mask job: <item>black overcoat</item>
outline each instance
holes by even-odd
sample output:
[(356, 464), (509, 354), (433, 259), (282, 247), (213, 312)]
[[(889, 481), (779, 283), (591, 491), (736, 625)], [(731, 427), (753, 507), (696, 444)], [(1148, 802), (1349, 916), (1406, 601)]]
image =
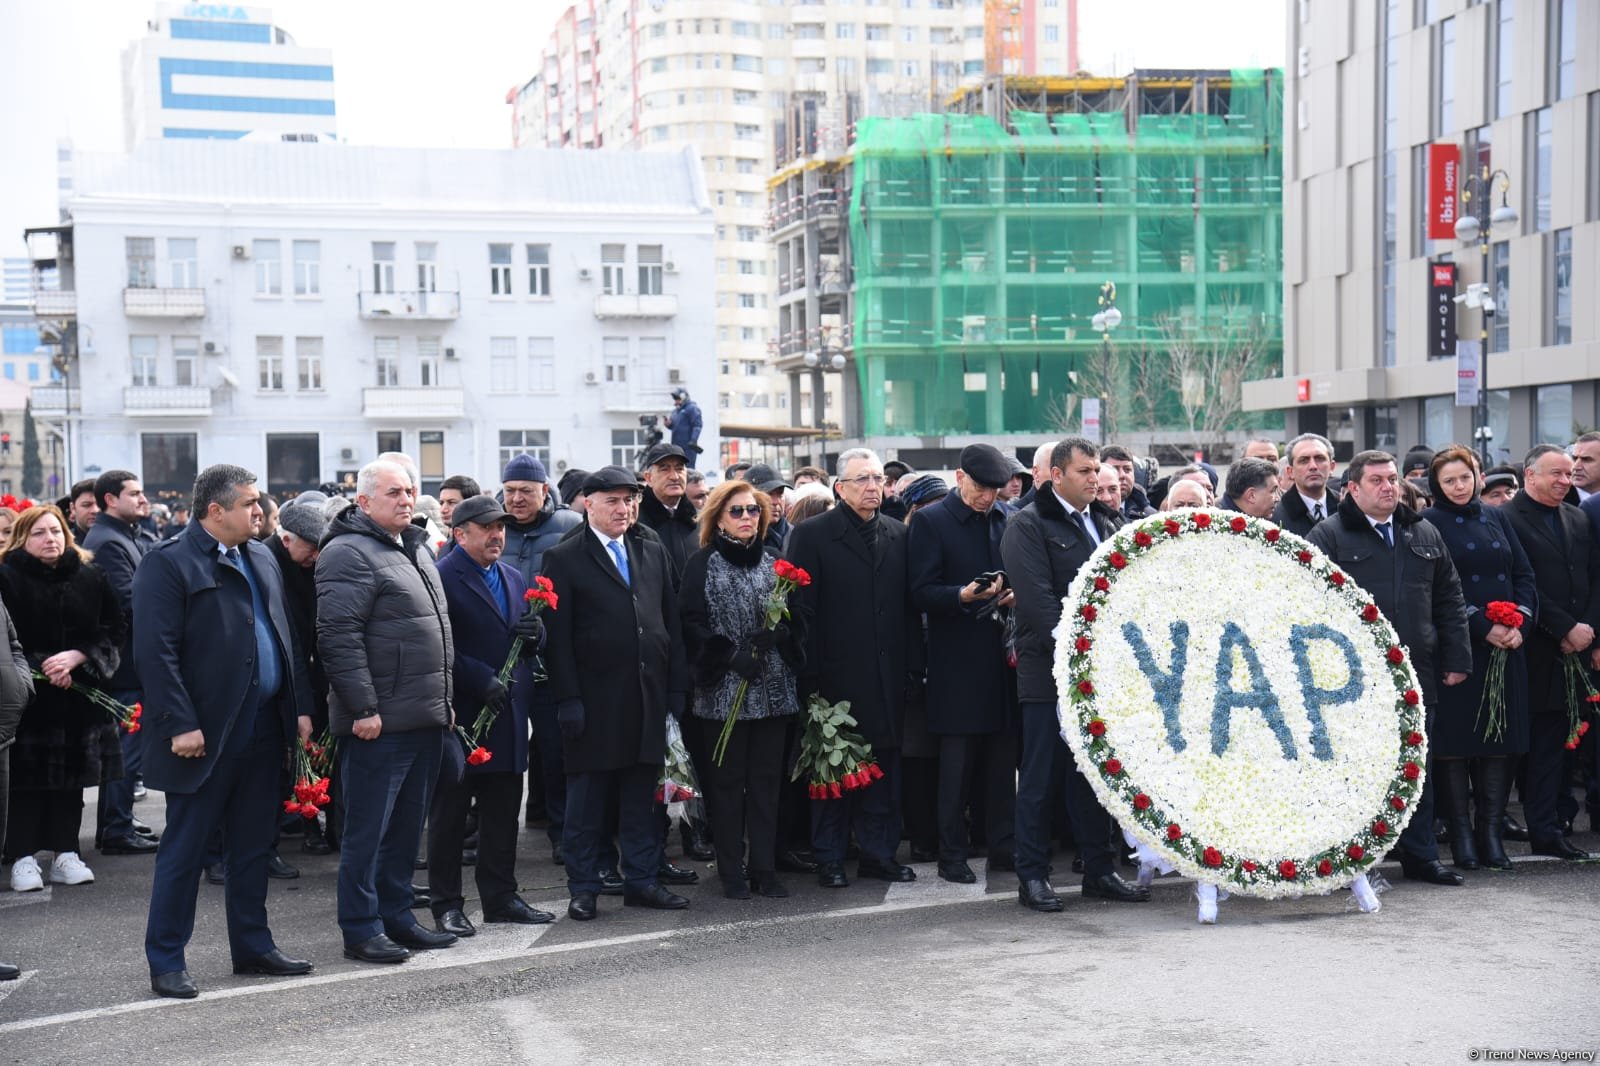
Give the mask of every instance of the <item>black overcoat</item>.
[(1501, 508), (1525, 549), (1534, 572), (1538, 602), (1534, 625), (1523, 630), (1529, 677), (1529, 707), (1531, 712), (1568, 712), (1568, 703), (1560, 643), (1575, 624), (1584, 623), (1600, 633), (1600, 542), (1596, 541), (1589, 519), (1579, 508), (1563, 502), (1555, 510), (1563, 533), (1559, 539), (1549, 524), (1549, 508), (1542, 507), (1524, 492), (1519, 492)]

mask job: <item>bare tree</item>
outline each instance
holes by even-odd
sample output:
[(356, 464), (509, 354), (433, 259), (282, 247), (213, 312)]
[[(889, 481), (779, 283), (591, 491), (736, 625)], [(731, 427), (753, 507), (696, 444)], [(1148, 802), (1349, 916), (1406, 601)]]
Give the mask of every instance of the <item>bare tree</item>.
[(1242, 384), (1259, 376), (1268, 359), (1268, 332), (1260, 316), (1234, 307), (1226, 307), (1201, 323), (1190, 317), (1163, 316), (1158, 323), (1165, 346), (1165, 367), (1169, 386), (1176, 393), (1191, 439), (1202, 445), (1219, 442), (1226, 431), (1235, 425), (1243, 409)]

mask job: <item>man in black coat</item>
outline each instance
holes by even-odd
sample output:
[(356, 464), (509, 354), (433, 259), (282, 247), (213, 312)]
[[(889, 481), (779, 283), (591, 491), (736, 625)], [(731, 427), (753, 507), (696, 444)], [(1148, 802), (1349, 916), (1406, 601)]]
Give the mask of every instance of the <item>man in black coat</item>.
[(673, 444), (657, 444), (646, 453), (641, 467), (648, 486), (639, 501), (638, 521), (658, 535), (673, 565), (672, 580), (676, 586), (689, 557), (699, 550), (699, 529), (695, 510), (685, 497), (687, 462), (683, 449)]
[[(1431, 523), (1400, 503), (1398, 469), (1393, 456), (1376, 450), (1355, 454), (1346, 471), (1346, 491), (1335, 515), (1312, 529), (1308, 539), (1364, 589), (1395, 629), (1401, 644), (1406, 647), (1423, 691), (1424, 705), (1430, 716), (1438, 701), (1438, 684), (1453, 686), (1465, 681), (1473, 666), (1465, 603), (1457, 574), (1442, 536)], [(1433, 827), (1434, 787), (1430, 770), (1409, 824), (1398, 841), (1404, 877), (1441, 885), (1461, 885), (1465, 878), (1440, 862)]]
[(1218, 508), (1242, 513), (1264, 520), (1271, 520), (1278, 498), (1277, 484), (1278, 476), (1276, 464), (1261, 458), (1245, 456), (1230, 465), (1225, 484), (1225, 494), (1217, 501)]
[(1329, 484), (1334, 470), (1333, 447), (1326, 438), (1314, 433), (1304, 433), (1290, 441), (1287, 450), (1290, 479), (1293, 487), (1284, 493), (1272, 515), (1272, 522), (1301, 537), (1307, 537), (1312, 529), (1339, 506), (1340, 496)]
[(803, 698), (816, 694), (831, 703), (845, 699), (885, 776), (870, 785), (847, 793), (842, 799), (812, 800), (812, 833), (819, 885), (830, 888), (848, 885), (843, 863), (853, 827), (861, 852), (857, 875), (892, 882), (915, 881), (915, 872), (895, 859), (901, 834), (899, 754), (906, 694), (914, 666), (920, 678), (922, 657), (916, 616), (910, 608), (906, 527), (879, 514), (885, 491), (884, 466), (868, 449), (850, 449), (839, 456), (835, 483), (840, 505), (793, 528), (788, 541), (788, 560), (809, 572), (813, 582), (797, 591), (798, 607), (805, 612), (807, 647), (800, 691)]
[(195, 519), (182, 536), (156, 546), (139, 567), (133, 590), (135, 644), (148, 713), (141, 724), (149, 740), (144, 769), (150, 786), (166, 793), (167, 830), (157, 855), (145, 941), (153, 991), (164, 997), (193, 998), (198, 992), (186, 969), (185, 949), (193, 930), (199, 880), (207, 846), (216, 828), (222, 827), (228, 933), (235, 973), (286, 976), (310, 972), (311, 963), (287, 957), (274, 945), (266, 914), (268, 857), (274, 840), (281, 799), (279, 772), (288, 745), (311, 735), (310, 702), (304, 668), (284, 606), (282, 581), (269, 549), (252, 539), (262, 517), (253, 473), (235, 466), (217, 465), (204, 470), (195, 482)]
[(1524, 459), (1524, 487), (1500, 511), (1509, 519), (1533, 566), (1539, 595), (1534, 625), (1525, 635), (1529, 682), (1530, 742), (1523, 806), (1533, 853), (1577, 860), (1591, 857), (1564, 839), (1558, 801), (1567, 784), (1570, 767), (1564, 745), (1570, 728), (1565, 656), (1574, 655), (1582, 668), (1600, 668), (1600, 647), (1595, 640), (1600, 627), (1600, 543), (1584, 511), (1563, 501), (1571, 490), (1572, 460), (1554, 445), (1538, 444)]
[[(105, 574), (122, 607), (128, 634), (120, 650), (120, 665), (108, 684), (111, 695), (129, 705), (140, 699), (140, 683), (132, 648), (132, 594), (135, 572), (142, 559), (155, 545), (157, 540), (140, 525), (149, 515), (149, 503), (139, 478), (132, 472), (120, 469), (103, 472), (95, 481), (94, 494), (101, 511), (81, 543)], [(135, 784), (141, 776), (143, 735), (121, 731), (125, 775), (101, 786), (97, 815), (97, 847), (105, 854), (150, 854), (156, 849), (153, 837), (136, 832), (133, 810)]]
[(1116, 512), (1095, 500), (1100, 461), (1097, 446), (1083, 437), (1061, 440), (1051, 458), (1050, 480), (1038, 489), (1034, 502), (1010, 518), (1001, 543), (1002, 558), (1015, 595), (1017, 678), (1023, 734), (1016, 801), (1015, 854), (1021, 905), (1042, 912), (1060, 911), (1063, 905), (1048, 880), (1050, 818), (1047, 810), (1053, 767), (1065, 760), (1069, 763), (1065, 793), (1070, 821), (1084, 867), (1083, 895), (1138, 903), (1149, 900), (1149, 888), (1128, 884), (1115, 872), (1112, 823), (1062, 740), (1054, 675), (1055, 630), (1061, 618), (1062, 602), (1076, 573), (1120, 523)]
[(664, 852), (654, 797), (665, 751), (667, 713), (680, 716), (687, 705), (689, 678), (680, 629), (672, 564), (660, 543), (627, 535), (638, 484), (632, 473), (611, 465), (593, 473), (583, 484), (589, 525), (545, 552), (543, 567), (562, 603), (549, 617), (547, 664), (562, 737), (568, 796), (563, 841), (570, 895), (569, 916), (580, 921), (596, 918), (607, 807), (613, 804), (617, 813), (625, 905), (669, 909), (687, 908), (688, 900), (665, 889), (658, 880)]
[(927, 719), (929, 732), (939, 737), (938, 825), (940, 878), (957, 883), (974, 883), (977, 877), (967, 862), (966, 800), (974, 785), (983, 789), (986, 839), (990, 870), (1014, 870), (1013, 847), (1016, 756), (1010, 680), (999, 610), (1010, 606), (1000, 549), (1007, 513), (997, 502), (999, 491), (1013, 475), (1004, 455), (989, 444), (972, 444), (961, 452), (956, 491), (917, 513), (909, 527), (908, 549), (912, 603), (927, 616)]
[(769, 497), (772, 509), (772, 520), (769, 525), (764, 543), (769, 549), (781, 555), (789, 532), (793, 528), (786, 518), (787, 505), (784, 493), (794, 487), (781, 478), (773, 467), (767, 464), (756, 464), (747, 470), (743, 478)]

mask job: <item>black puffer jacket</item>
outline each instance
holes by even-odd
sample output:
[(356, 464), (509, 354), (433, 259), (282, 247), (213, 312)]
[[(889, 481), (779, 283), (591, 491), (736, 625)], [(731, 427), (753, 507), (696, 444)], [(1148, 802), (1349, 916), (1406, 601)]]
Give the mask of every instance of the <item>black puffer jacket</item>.
[(323, 542), (315, 573), (317, 592), (317, 644), (329, 685), (329, 722), (335, 735), (350, 735), (355, 719), (380, 713), (385, 733), (449, 727), (454, 650), (445, 595), (422, 530), (408, 526), (400, 544), (357, 508), (349, 508), (334, 520)]

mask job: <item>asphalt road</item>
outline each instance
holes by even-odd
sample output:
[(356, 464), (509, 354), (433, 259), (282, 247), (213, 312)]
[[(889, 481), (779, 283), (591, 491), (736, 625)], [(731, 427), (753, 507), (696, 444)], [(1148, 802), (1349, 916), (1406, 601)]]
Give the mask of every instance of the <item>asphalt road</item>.
[[(0, 1063), (328, 1063), (959, 1062), (1472, 1062), (1517, 1049), (1590, 1054), (1600, 1050), (1595, 991), (1600, 985), (1600, 866), (1526, 860), (1511, 874), (1476, 873), (1458, 890), (1394, 881), (1377, 916), (1357, 913), (1348, 893), (1290, 901), (1227, 900), (1217, 926), (1196, 925), (1190, 883), (1163, 878), (1149, 905), (1112, 904), (1069, 895), (1064, 913), (1039, 916), (1018, 907), (1011, 874), (963, 887), (938, 882), (930, 865), (911, 886), (861, 882), (836, 892), (791, 875), (791, 900), (724, 901), (707, 866), (687, 912), (629, 910), (604, 897), (599, 921), (534, 927), (484, 926), (472, 940), (387, 968), (343, 960), (332, 900), (337, 856), (305, 857), (291, 840), (284, 853), (304, 871), (299, 881), (273, 882), (270, 909), (279, 946), (318, 963), (314, 975), (296, 979), (233, 978), (228, 960), (219, 888), (205, 885), (189, 963), (202, 997), (186, 1003), (151, 996), (141, 947), (151, 859), (87, 855), (98, 882), (19, 896), (0, 889), (0, 956), (25, 966), (24, 980), (0, 986)], [(528, 831), (519, 875), (528, 900), (561, 911), (565, 892), (540, 831)], [(139, 813), (159, 824), (157, 795)], [(1581, 832), (1578, 845), (1600, 849), (1600, 838)]]

